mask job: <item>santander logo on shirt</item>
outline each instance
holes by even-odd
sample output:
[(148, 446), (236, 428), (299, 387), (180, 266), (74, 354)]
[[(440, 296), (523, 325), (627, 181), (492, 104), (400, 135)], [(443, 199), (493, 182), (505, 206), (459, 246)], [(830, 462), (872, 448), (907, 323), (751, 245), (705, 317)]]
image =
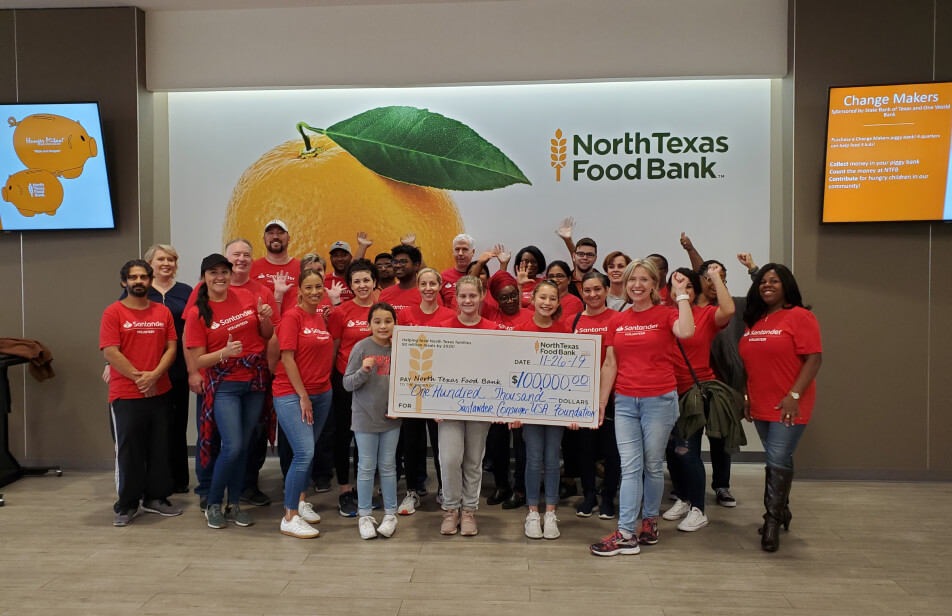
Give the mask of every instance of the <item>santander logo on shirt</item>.
[(123, 325), (123, 329), (132, 329), (143, 330), (138, 333), (150, 333), (157, 328), (165, 329), (166, 325), (164, 322), (156, 321), (132, 321), (126, 320)]
[(352, 319), (347, 321), (346, 326), (349, 328), (359, 328), (365, 331), (369, 331), (368, 321), (364, 320), (358, 320), (356, 321)]
[[(277, 275), (269, 273), (261, 272), (256, 278), (261, 279), (267, 280), (273, 284), (275, 281)], [(297, 278), (291, 274), (287, 274), (286, 279), (287, 283), (292, 283), (296, 282)]]
[(606, 324), (605, 326), (593, 327), (578, 327), (576, 333), (582, 334), (583, 333), (600, 333), (608, 331), (608, 327)]
[[(749, 342), (763, 342), (767, 340), (766, 336), (778, 336), (783, 334), (783, 329), (771, 329), (769, 330), (749, 330), (744, 333), (743, 336)], [(760, 337), (753, 337), (758, 336)]]
[(659, 324), (653, 323), (655, 324), (641, 325), (627, 325), (616, 327), (616, 332), (643, 334), (650, 331), (659, 329)]
[(325, 338), (330, 336), (329, 332), (326, 331), (319, 328), (314, 328), (306, 327), (301, 330), (304, 335), (314, 335), (323, 338)]
[(209, 328), (213, 330), (223, 326), (227, 326), (228, 331), (232, 331), (248, 324), (247, 318), (254, 315), (254, 311), (248, 309), (242, 312), (218, 321), (213, 322)]

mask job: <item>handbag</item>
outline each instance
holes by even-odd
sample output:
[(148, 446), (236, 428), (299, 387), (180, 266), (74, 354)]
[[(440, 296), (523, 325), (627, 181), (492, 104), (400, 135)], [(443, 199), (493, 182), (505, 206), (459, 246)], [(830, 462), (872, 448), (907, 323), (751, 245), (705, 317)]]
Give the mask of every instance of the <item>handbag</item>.
[(683, 357), (694, 382), (702, 398), (705, 417), (709, 414), (709, 404), (711, 395), (709, 391), (705, 390), (702, 386), (691, 364), (679, 339), (676, 339), (676, 343)]

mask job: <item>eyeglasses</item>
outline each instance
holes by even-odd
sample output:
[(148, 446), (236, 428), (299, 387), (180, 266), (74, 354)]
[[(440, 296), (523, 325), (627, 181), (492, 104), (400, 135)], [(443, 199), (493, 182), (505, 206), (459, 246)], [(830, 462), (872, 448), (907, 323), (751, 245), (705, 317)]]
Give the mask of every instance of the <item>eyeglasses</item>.
[(517, 301), (520, 299), (520, 295), (517, 292), (512, 294), (504, 295), (499, 295), (496, 300), (501, 303), (509, 303)]
[(554, 281), (564, 280), (568, 278), (568, 276), (564, 274), (549, 274), (548, 276), (547, 274), (547, 279)]
[(399, 265), (404, 266), (410, 264), (411, 261), (408, 259), (404, 259), (402, 260), (395, 260), (391, 261), (392, 266), (393, 265)]
[(577, 251), (576, 250), (575, 255), (580, 258), (596, 258), (596, 253), (590, 252), (583, 252)]

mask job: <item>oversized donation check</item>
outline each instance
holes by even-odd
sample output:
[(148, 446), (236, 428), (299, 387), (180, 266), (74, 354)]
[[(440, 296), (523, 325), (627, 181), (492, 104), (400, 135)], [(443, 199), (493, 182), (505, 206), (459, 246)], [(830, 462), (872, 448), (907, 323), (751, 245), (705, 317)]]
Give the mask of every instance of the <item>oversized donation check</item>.
[(397, 326), (394, 331), (391, 365), (389, 410), (396, 417), (491, 421), (520, 421), (524, 423), (567, 425), (574, 422), (583, 427), (598, 427), (600, 336), (588, 335)]

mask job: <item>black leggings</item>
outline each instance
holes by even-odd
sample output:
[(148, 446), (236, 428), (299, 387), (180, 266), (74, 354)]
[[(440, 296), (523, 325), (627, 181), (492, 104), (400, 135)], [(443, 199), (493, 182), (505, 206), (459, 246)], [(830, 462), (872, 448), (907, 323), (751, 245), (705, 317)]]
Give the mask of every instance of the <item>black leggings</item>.
[(341, 373), (334, 369), (331, 375), (331, 382), (333, 393), (331, 409), (331, 414), (334, 418), (333, 447), (333, 458), (339, 486), (350, 485), (349, 477), (350, 467), (354, 465), (354, 473), (356, 478), (356, 466), (357, 458), (356, 451), (351, 463), (351, 445), (354, 439), (353, 431), (351, 430), (352, 416), (352, 392), (347, 391), (343, 386)]
[(510, 490), (509, 472), (511, 456), (510, 451), (510, 438), (512, 439), (515, 455), (514, 491), (524, 495), (526, 491), (525, 485), (526, 451), (521, 428), (510, 430), (508, 425), (502, 424), (492, 424), (488, 433), (487, 446), (489, 456), (492, 463), (496, 490)]

